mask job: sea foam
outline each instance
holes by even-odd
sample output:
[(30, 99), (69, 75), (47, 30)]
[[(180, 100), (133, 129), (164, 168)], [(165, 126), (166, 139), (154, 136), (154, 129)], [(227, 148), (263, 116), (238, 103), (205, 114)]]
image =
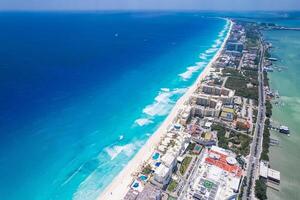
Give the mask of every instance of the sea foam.
[(164, 116), (168, 114), (171, 110), (175, 102), (171, 99), (173, 95), (183, 94), (186, 90), (186, 88), (176, 88), (176, 89), (168, 91), (166, 90), (161, 90), (157, 96), (155, 97), (155, 101), (151, 104), (147, 106), (143, 109), (143, 113), (153, 117), (154, 116)]
[(135, 119), (135, 123), (139, 125), (140, 126), (144, 126), (152, 123), (154, 122), (150, 119), (146, 118), (140, 118), (136, 120)]
[(191, 78), (193, 74), (199, 70), (200, 69), (204, 67), (206, 67), (204, 66), (208, 63), (204, 62), (197, 62), (195, 66), (188, 67), (187, 69), (188, 70), (178, 75), (183, 79), (181, 80), (184, 80), (185, 81)]
[(111, 160), (114, 160), (120, 153), (124, 153), (127, 157), (131, 156), (135, 149), (134, 144), (130, 143), (131, 144), (122, 145), (124, 146), (118, 145), (116, 145), (111, 147), (107, 147), (105, 150), (108, 155), (109, 155)]

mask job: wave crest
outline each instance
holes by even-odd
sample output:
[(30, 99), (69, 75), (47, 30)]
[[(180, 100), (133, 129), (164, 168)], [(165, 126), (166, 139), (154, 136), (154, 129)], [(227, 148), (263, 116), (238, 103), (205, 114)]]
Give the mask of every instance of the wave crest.
[(186, 88), (179, 88), (172, 90), (169, 91), (165, 90), (161, 90), (157, 96), (155, 97), (155, 101), (151, 104), (147, 106), (143, 109), (143, 113), (153, 117), (154, 116), (164, 116), (168, 114), (171, 110), (175, 102), (171, 99), (173, 95), (183, 94), (186, 90)]
[(143, 126), (153, 123), (153, 121), (147, 118), (140, 118), (136, 120), (135, 119), (135, 123), (139, 125), (139, 126)]

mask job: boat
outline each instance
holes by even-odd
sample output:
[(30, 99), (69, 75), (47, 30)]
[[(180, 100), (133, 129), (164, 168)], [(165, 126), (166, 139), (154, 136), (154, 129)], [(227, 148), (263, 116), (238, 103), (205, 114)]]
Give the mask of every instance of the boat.
[(268, 60), (273, 61), (277, 61), (278, 59), (273, 57), (269, 57), (271, 58), (268, 58)]
[(289, 134), (290, 132), (288, 127), (286, 126), (280, 126), (279, 128), (279, 132), (285, 134)]

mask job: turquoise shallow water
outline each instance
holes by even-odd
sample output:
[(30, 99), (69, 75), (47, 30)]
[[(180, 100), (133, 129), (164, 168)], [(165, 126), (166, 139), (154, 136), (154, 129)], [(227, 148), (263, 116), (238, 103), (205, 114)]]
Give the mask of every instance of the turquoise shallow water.
[(94, 199), (127, 163), (158, 127), (179, 98), (193, 82), (219, 48), (229, 27), (225, 20), (205, 17), (200, 13), (96, 13), (0, 13), (0, 25), (4, 31), (0, 32), (0, 110), (1, 145), (0, 158), (0, 199), (28, 199), (32, 200), (57, 199)]
[[(281, 172), (281, 182), (280, 191), (278, 192), (268, 188), (268, 198), (273, 200), (286, 199), (299, 199), (300, 193), (300, 176), (299, 169), (300, 159), (299, 155), (300, 149), (299, 142), (300, 144), (300, 130), (299, 126), (300, 118), (300, 90), (299, 86), (300, 82), (300, 62), (299, 58), (300, 54), (300, 32), (292, 31), (271, 31), (265, 33), (265, 37), (273, 44), (274, 48), (272, 51), (272, 55), (279, 58), (277, 65), (287, 67), (287, 70), (283, 70), (282, 72), (276, 72), (270, 73), (270, 78), (271, 88), (279, 91), (283, 105), (279, 106), (273, 104), (273, 113), (272, 120), (288, 126), (291, 130), (291, 136), (282, 135), (272, 131), (271, 137), (279, 140), (281, 145), (270, 148), (270, 160), (271, 167)], [(300, 21), (292, 21), (292, 25), (299, 24), (300, 26)], [(283, 24), (289, 23), (286, 20)]]

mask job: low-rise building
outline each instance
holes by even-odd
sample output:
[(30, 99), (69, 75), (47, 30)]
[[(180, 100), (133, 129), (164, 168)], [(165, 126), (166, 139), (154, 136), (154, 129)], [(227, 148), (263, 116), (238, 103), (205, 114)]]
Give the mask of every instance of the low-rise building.
[(146, 185), (141, 193), (138, 194), (140, 195), (138, 195), (136, 200), (161, 200), (162, 196), (162, 193), (160, 189), (150, 184), (146, 184)]
[(274, 184), (279, 185), (280, 183), (280, 172), (276, 170), (269, 168), (269, 162), (267, 161), (263, 161), (263, 159), (260, 163), (259, 174), (259, 176), (265, 180)]
[(233, 108), (226, 107), (225, 106), (222, 110), (220, 117), (221, 119), (227, 121), (231, 121), (229, 122), (233, 121), (234, 117), (234, 114), (235, 112)]
[(192, 183), (189, 183), (191, 186), (187, 193), (183, 199), (191, 199), (195, 198), (202, 199), (214, 199), (218, 200), (225, 199), (230, 199), (238, 194), (241, 183), (243, 173), (242, 169), (235, 158), (236, 155), (232, 152), (216, 146), (212, 146), (208, 152), (205, 152), (203, 157), (201, 161), (201, 167), (198, 171)]
[(241, 130), (246, 130), (250, 129), (251, 125), (248, 120), (239, 117), (238, 119), (237, 117), (236, 124), (236, 128), (240, 129)]

